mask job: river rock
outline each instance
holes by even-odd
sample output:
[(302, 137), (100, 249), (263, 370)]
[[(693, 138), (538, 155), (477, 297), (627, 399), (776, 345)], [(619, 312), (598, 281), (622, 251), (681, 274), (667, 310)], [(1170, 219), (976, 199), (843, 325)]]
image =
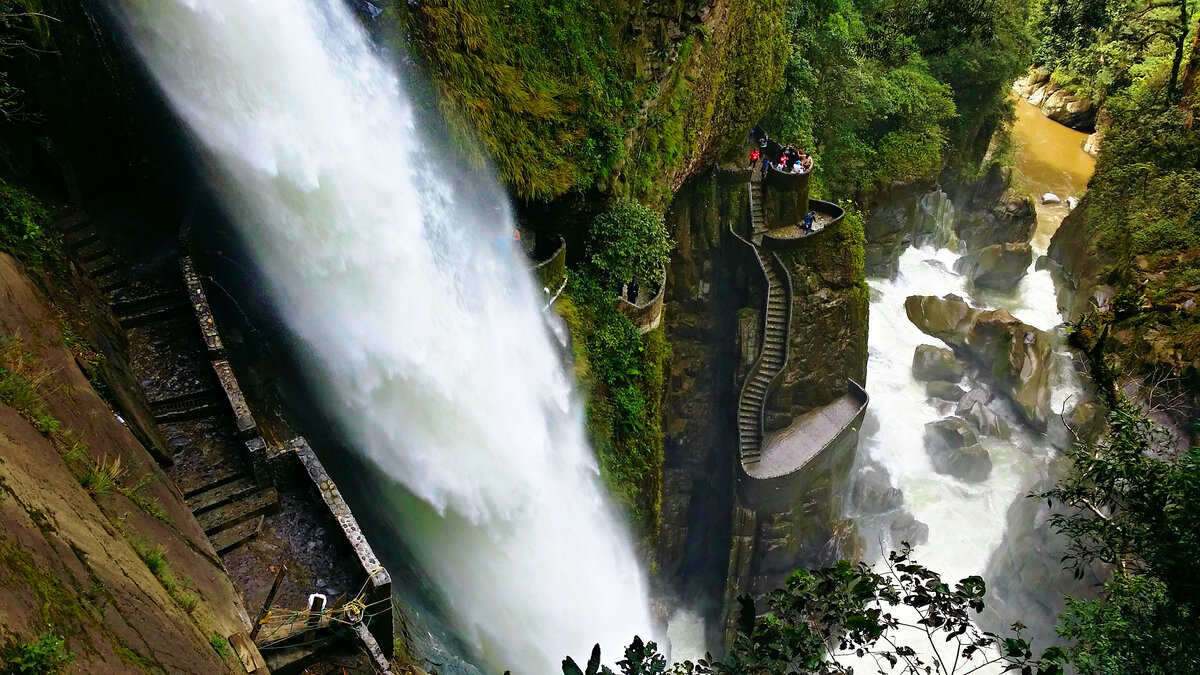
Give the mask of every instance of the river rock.
[(920, 381), (934, 381), (941, 380), (951, 382), (956, 382), (962, 377), (964, 370), (963, 366), (957, 361), (953, 352), (949, 349), (924, 344), (916, 347), (912, 365), (913, 377)]
[(1057, 195), (1053, 193), (1047, 192), (1042, 195), (1040, 199), (1042, 204), (1056, 204), (1061, 203), (1061, 199)]
[(1049, 376), (1054, 357), (1054, 339), (1052, 335), (1023, 323), (1004, 310), (981, 310), (971, 307), (960, 297), (950, 294), (942, 298), (931, 296), (909, 296), (904, 304), (910, 320), (925, 333), (943, 340), (958, 352), (965, 354), (978, 363), (989, 373), (994, 384), (1016, 404), (1023, 418), (1035, 429), (1044, 432), (1051, 417)]
[(1012, 431), (1006, 422), (987, 406), (990, 397), (987, 391), (983, 389), (975, 389), (964, 395), (955, 408), (954, 414), (970, 423), (976, 432), (980, 435), (1007, 439), (1011, 438)]
[(952, 402), (959, 401), (966, 392), (955, 383), (947, 381), (931, 381), (926, 384), (926, 394), (930, 397)]
[(1073, 210), (1077, 207), (1079, 203), (1079, 199), (1074, 196), (1068, 196), (1067, 201), (1068, 209)]
[(954, 263), (955, 271), (970, 278), (975, 285), (1006, 293), (1010, 292), (1025, 275), (1032, 260), (1032, 246), (1027, 243), (1006, 243), (990, 245), (978, 251), (966, 254)]
[(855, 508), (862, 514), (879, 514), (894, 510), (900, 507), (903, 501), (903, 494), (900, 489), (892, 487), (887, 472), (882, 467), (875, 464), (867, 464), (855, 477), (853, 486), (851, 490), (851, 501)]
[(935, 470), (942, 474), (952, 475), (965, 481), (975, 483), (984, 481), (991, 474), (992, 464), (988, 451), (981, 446), (974, 431), (966, 421), (957, 417), (950, 417), (934, 422), (926, 423), (924, 436), (926, 448), (931, 457)]
[(906, 542), (913, 546), (918, 546), (928, 541), (929, 529), (928, 525), (918, 520), (908, 511), (900, 511), (893, 518), (889, 528), (891, 534), (893, 547), (897, 547), (902, 542)]

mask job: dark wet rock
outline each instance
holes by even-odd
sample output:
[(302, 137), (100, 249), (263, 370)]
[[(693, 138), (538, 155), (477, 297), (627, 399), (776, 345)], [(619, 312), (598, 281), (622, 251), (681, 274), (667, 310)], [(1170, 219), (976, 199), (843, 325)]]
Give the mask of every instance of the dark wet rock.
[(964, 372), (962, 364), (958, 362), (953, 352), (949, 349), (928, 345), (920, 345), (915, 348), (912, 369), (914, 378), (920, 381), (941, 381), (956, 382), (961, 378)]
[(926, 383), (926, 392), (927, 396), (952, 402), (958, 401), (964, 396), (965, 392), (962, 388), (953, 382), (943, 381), (934, 381)]
[(953, 270), (970, 278), (975, 285), (1006, 293), (1011, 291), (1026, 274), (1032, 259), (1032, 247), (1027, 243), (1006, 243), (987, 246), (978, 251), (966, 254), (956, 262)]
[(990, 397), (987, 391), (983, 389), (976, 389), (967, 393), (959, 402), (955, 409), (954, 414), (968, 422), (979, 435), (1006, 439), (1011, 438), (1012, 431), (1006, 422), (987, 406)]
[(941, 298), (930, 296), (911, 296), (904, 302), (909, 319), (922, 331), (945, 341), (959, 353), (968, 356), (990, 374), (993, 384), (1016, 404), (1022, 417), (1036, 430), (1044, 432), (1051, 417), (1049, 375), (1053, 365), (1055, 340), (1052, 335), (1023, 323), (1004, 310), (980, 310), (972, 307), (959, 297), (951, 294)]
[(889, 529), (894, 547), (905, 541), (913, 546), (918, 546), (928, 541), (929, 529), (928, 525), (918, 520), (910, 512), (902, 510), (893, 517)]
[(936, 470), (940, 473), (954, 476), (968, 482), (982, 482), (990, 475), (992, 464), (988, 451), (981, 446), (974, 431), (966, 421), (957, 417), (951, 417), (925, 424), (925, 444)]
[(876, 464), (868, 464), (855, 476), (851, 494), (851, 500), (854, 507), (862, 514), (880, 514), (899, 508), (903, 502), (903, 494), (900, 489), (892, 487), (888, 473), (880, 466)]
[(981, 180), (970, 183), (949, 187), (951, 198), (958, 207), (954, 228), (960, 250), (976, 250), (992, 244), (1030, 241), (1036, 225), (1036, 211), (1032, 197), (1011, 187), (1012, 173), (1010, 168), (997, 163), (992, 165)]

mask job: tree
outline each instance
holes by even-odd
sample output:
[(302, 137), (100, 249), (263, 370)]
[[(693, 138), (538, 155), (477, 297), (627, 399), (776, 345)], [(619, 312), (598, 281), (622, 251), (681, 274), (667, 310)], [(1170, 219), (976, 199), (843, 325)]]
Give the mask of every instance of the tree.
[(637, 281), (646, 289), (660, 282), (674, 244), (667, 230), (662, 214), (631, 200), (624, 199), (617, 202), (593, 221), (588, 252), (598, 280), (605, 287), (613, 288), (630, 281)]
[[(798, 570), (788, 577), (785, 587), (767, 595), (770, 612), (758, 617), (752, 597), (740, 597), (741, 612), (736, 637), (725, 658), (716, 662), (710, 658), (668, 666), (655, 647), (636, 638), (618, 665), (623, 675), (781, 675), (796, 674), (847, 675), (853, 672), (850, 657), (871, 659), (882, 673), (964, 675), (994, 664), (1029, 674), (1061, 675), (1061, 651), (1053, 647), (1034, 660), (1029, 644), (1019, 636), (1020, 625), (1014, 625), (1015, 636), (1003, 637), (980, 630), (970, 618), (984, 608), (985, 582), (978, 576), (967, 577), (951, 587), (934, 572), (910, 559), (907, 544), (903, 550), (890, 553), (882, 574), (864, 563), (839, 562), (832, 567), (814, 571)], [(584, 671), (569, 657), (563, 660), (563, 675), (611, 675), (613, 671), (601, 665), (598, 645)], [(918, 635), (918, 644), (906, 644), (904, 635)]]

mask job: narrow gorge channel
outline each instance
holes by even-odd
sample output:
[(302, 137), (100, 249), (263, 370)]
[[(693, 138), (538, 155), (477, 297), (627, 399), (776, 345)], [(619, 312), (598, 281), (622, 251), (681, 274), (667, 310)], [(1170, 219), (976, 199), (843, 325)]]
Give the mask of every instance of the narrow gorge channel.
[[(1024, 579), (993, 581), (992, 573), (1004, 574), (1006, 555), (1035, 555), (1036, 551), (1013, 552), (1005, 542), (1045, 520), (1036, 501), (1024, 498), (1054, 474), (1058, 455), (1052, 431), (1043, 433), (1029, 427), (978, 370), (969, 366), (949, 394), (935, 395), (935, 385), (914, 377), (914, 352), (920, 345), (947, 346), (940, 340), (921, 331), (908, 316), (905, 305), (907, 297), (958, 295), (975, 308), (1008, 310), (1018, 321), (1054, 334), (1061, 324), (1051, 273), (1036, 261), (1045, 254), (1051, 236), (1069, 211), (1068, 198), (1083, 194), (1093, 161), (1081, 148), (1087, 135), (1060, 126), (1020, 100), (1013, 135), (1013, 184), (1035, 198), (1038, 222), (1032, 238), (1033, 260), (1025, 275), (1009, 293), (977, 288), (954, 268), (962, 254), (948, 247), (910, 246), (899, 257), (896, 276), (868, 278), (871, 290), (868, 381), (871, 404), (863, 431), (849, 516), (857, 518), (866, 548), (864, 558), (878, 562), (905, 539), (914, 545), (914, 557), (950, 580), (978, 574), (993, 584), (991, 594), (1003, 626), (1020, 619), (1031, 625), (1034, 640), (1050, 640), (1053, 615), (1030, 608), (1026, 597), (1002, 597), (1050, 590), (1026, 587)], [(975, 401), (996, 414), (990, 432), (979, 431), (979, 442), (990, 456), (991, 470), (986, 479), (968, 482), (935, 469), (925, 425), (968, 411)], [(1055, 366), (1050, 375), (1050, 407), (1055, 414), (1078, 403), (1081, 390), (1071, 357), (1057, 345)], [(920, 200), (935, 232), (945, 239), (955, 207), (942, 193), (934, 193)], [(1044, 192), (1056, 194), (1062, 203), (1041, 203)], [(1045, 613), (1051, 623), (1028, 620)]]

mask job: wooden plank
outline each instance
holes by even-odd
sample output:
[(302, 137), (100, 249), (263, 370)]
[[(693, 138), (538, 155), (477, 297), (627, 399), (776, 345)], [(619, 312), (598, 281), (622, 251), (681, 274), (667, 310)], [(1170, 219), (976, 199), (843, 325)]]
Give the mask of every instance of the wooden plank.
[(265, 660), (253, 642), (249, 638), (245, 632), (239, 632), (228, 637), (229, 642), (248, 673), (260, 672), (264, 673), (268, 672)]

